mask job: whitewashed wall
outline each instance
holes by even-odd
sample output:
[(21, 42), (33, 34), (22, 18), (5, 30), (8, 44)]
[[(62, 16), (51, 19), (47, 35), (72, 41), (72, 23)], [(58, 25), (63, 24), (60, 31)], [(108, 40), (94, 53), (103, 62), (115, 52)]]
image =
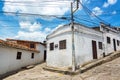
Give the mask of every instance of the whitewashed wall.
[[(111, 40), (114, 38), (115, 38), (115, 39), (120, 41), (120, 36), (116, 35), (118, 34), (112, 33), (107, 33), (107, 31), (104, 35), (102, 32), (93, 30), (93, 29), (82, 26), (81, 26), (78, 24), (73, 25), (75, 26), (75, 52), (76, 60), (76, 64), (79, 65), (83, 64), (85, 62), (89, 62), (87, 61), (93, 60), (92, 42), (92, 40), (96, 41), (97, 52), (97, 56), (98, 58), (102, 58), (103, 56), (104, 51), (105, 53), (109, 53), (113, 52), (113, 41), (111, 41), (111, 44), (112, 45), (108, 45), (107, 43), (106, 36), (111, 37)], [(47, 66), (58, 67), (71, 67), (72, 65), (72, 38), (71, 29), (70, 25), (67, 25), (63, 26), (59, 28), (49, 35), (47, 37)], [(59, 50), (59, 48), (60, 47), (56, 48), (52, 51), (48, 50), (50, 49), (49, 46), (50, 43), (54, 42), (54, 44), (58, 44), (58, 47), (59, 45), (59, 41), (63, 40), (66, 39), (67, 41), (67, 49), (63, 50)], [(102, 42), (102, 45), (103, 49), (99, 49), (99, 47), (98, 42)], [(120, 48), (118, 45), (117, 47), (117, 41), (116, 43), (116, 47), (118, 51)]]
[[(47, 37), (47, 66), (58, 67), (68, 67), (72, 65), (72, 61), (71, 60), (72, 56), (71, 45), (71, 33), (69, 32), (70, 30), (69, 26), (64, 26), (64, 27), (55, 32), (53, 32), (55, 33)], [(66, 40), (66, 49), (63, 49), (59, 50), (59, 41), (61, 41), (62, 40)], [(54, 50), (50, 51), (49, 44), (52, 43), (53, 41), (55, 46), (57, 43), (58, 47), (56, 49), (54, 46)]]
[[(44, 58), (43, 54), (44, 54), (42, 50), (40, 53), (36, 53), (34, 52), (28, 51), (17, 49), (12, 48), (2, 47), (0, 45), (0, 75), (5, 73), (8, 72), (19, 69), (22, 67), (24, 67), (28, 65), (40, 63), (43, 61), (43, 56)], [(17, 52), (22, 52), (22, 55), (20, 60), (18, 60), (16, 59), (17, 55)], [(31, 58), (31, 53), (34, 53), (34, 59)]]
[(82, 26), (76, 25), (75, 28), (75, 47), (76, 51), (75, 49), (76, 57), (76, 61), (77, 65), (80, 65), (91, 60), (93, 60), (93, 56), (92, 45), (92, 40), (96, 41), (97, 53), (97, 57), (99, 58), (103, 57), (103, 55), (104, 49), (99, 49), (98, 41), (99, 42), (103, 42), (102, 33), (94, 30), (92, 29), (87, 28)]
[[(65, 26), (63, 27), (59, 28), (61, 29), (56, 30), (56, 33), (55, 31), (50, 35), (46, 38), (48, 38), (47, 43), (47, 66), (58, 67), (71, 67), (72, 65), (72, 38), (71, 30), (70, 26)], [(86, 28), (82, 26), (75, 25), (75, 51), (76, 61), (77, 65), (82, 64), (85, 62), (86, 62), (93, 59), (92, 44), (92, 40), (95, 40), (97, 44), (97, 48), (98, 58), (103, 57), (103, 50), (98, 49), (98, 41), (103, 42), (102, 33), (96, 31), (91, 29)], [(64, 40), (66, 39), (67, 43), (66, 42), (67, 48), (63, 50), (59, 50), (59, 48), (60, 47), (56, 48), (52, 51), (48, 50), (50, 49), (49, 46), (50, 43), (54, 42), (54, 46), (56, 44), (58, 44), (59, 47), (59, 42), (59, 41)]]
[[(112, 52), (114, 52), (114, 48), (113, 39), (115, 39), (116, 45), (116, 50), (120, 50), (120, 45), (118, 47), (117, 42), (118, 39), (120, 41), (120, 35), (111, 31), (103, 33), (104, 37), (105, 45), (105, 51), (106, 55), (107, 55)], [(107, 41), (107, 37), (110, 37), (110, 42), (112, 43), (108, 44)], [(120, 44), (120, 42), (118, 43)]]
[(40, 52), (38, 56), (36, 56), (37, 61), (42, 62), (40, 61), (44, 61), (44, 52), (46, 49), (46, 47), (45, 46), (41, 44), (37, 44), (36, 46), (37, 50), (41, 51)]

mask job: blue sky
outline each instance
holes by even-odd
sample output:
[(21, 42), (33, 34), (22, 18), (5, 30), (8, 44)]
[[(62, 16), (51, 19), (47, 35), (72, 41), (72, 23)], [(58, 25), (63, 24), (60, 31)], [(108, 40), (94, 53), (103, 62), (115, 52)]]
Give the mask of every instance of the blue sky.
[[(12, 38), (16, 39), (29, 40), (41, 41), (45, 40), (46, 35), (47, 35), (56, 28), (62, 25), (70, 23), (70, 4), (72, 0), (0, 0), (0, 39)], [(120, 25), (120, 0), (82, 0), (81, 3), (82, 3), (84, 7), (82, 7), (80, 3), (79, 8), (74, 14), (74, 21), (78, 23), (83, 24), (89, 27), (99, 26), (99, 22), (103, 22), (112, 26), (114, 26), (119, 27)], [(62, 19), (62, 17), (66, 17), (66, 19)], [(26, 14), (21, 14), (21, 13), (25, 13)], [(34, 14), (35, 15), (32, 15), (30, 14)], [(94, 16), (96, 15), (97, 17)]]

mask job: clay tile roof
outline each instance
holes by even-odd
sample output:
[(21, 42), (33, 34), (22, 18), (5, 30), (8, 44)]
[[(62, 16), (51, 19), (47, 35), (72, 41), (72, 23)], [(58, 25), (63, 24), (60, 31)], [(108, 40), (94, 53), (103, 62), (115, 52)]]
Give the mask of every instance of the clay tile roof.
[(39, 53), (40, 51), (33, 49), (31, 49), (25, 46), (14, 43), (7, 42), (0, 39), (0, 45), (13, 48), (24, 50), (31, 51)]
[(19, 41), (28, 42), (41, 44), (45, 46), (45, 44), (41, 42), (33, 41), (23, 40), (11, 39), (8, 38), (5, 40), (10, 41)]

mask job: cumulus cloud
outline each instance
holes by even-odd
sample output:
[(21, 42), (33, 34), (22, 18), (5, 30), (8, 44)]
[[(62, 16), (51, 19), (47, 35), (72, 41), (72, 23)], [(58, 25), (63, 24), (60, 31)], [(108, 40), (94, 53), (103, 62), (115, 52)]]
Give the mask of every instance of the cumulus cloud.
[(92, 8), (94, 9), (92, 10), (95, 15), (100, 15), (104, 12), (98, 7), (94, 7), (96, 8)]
[(43, 42), (45, 39), (47, 34), (44, 32), (39, 31), (29, 32), (23, 31), (19, 31), (17, 36), (13, 37), (16, 39), (20, 39), (29, 40), (38, 41), (41, 42), (39, 41)]
[(50, 34), (46, 36), (48, 36), (53, 32), (57, 30), (59, 28), (63, 26), (65, 24), (59, 24), (58, 26), (53, 29), (48, 33)]
[(52, 30), (53, 31), (57, 30), (59, 28), (65, 24), (59, 24), (57, 27)]
[(30, 13), (35, 14), (50, 15), (64, 15), (64, 13), (70, 9), (70, 2), (74, 0), (67, 1), (66, 3), (66, 1), (60, 2), (61, 1), (56, 1), (52, 0), (54, 1), (46, 0), (48, 1), (40, 0), (28, 0), (30, 1), (22, 0), (23, 1), (19, 0), (9, 0), (9, 3), (8, 0), (3, 0), (5, 1), (4, 4), (3, 11), (8, 11), (9, 13), (9, 11), (13, 12), (22, 13)]
[[(4, 12), (8, 12), (23, 13), (37, 14), (44, 15), (64, 15), (69, 9), (70, 11), (70, 2), (75, 1), (73, 0), (66, 1), (64, 0), (62, 2), (55, 0), (46, 0), (48, 1), (42, 0), (28, 0), (30, 1), (24, 0), (3, 0), (5, 1), (4, 4), (4, 5), (2, 9)], [(37, 22), (36, 19), (28, 17), (29, 16), (22, 17), (24, 16), (20, 16), (19, 19), (20, 30), (18, 31), (17, 35), (12, 38), (19, 39), (30, 40), (41, 41), (45, 40), (46, 37), (48, 33), (50, 33), (52, 31), (51, 28), (48, 27), (44, 28), (43, 29), (43, 25)]]
[(52, 31), (50, 28), (46, 27), (44, 31), (46, 32), (44, 33), (48, 33)]
[(108, 0), (108, 3), (110, 4), (114, 4), (118, 1), (116, 0)]
[(84, 4), (85, 3), (87, 4), (91, 3), (91, 0), (82, 0)]
[(108, 7), (109, 5), (106, 1), (103, 5), (103, 7)]
[(116, 14), (118, 12), (114, 11), (113, 10), (112, 14)]
[(39, 41), (43, 42), (46, 38), (46, 37), (51, 31), (52, 30), (48, 27), (47, 26), (44, 30), (43, 27), (40, 23), (34, 22), (31, 23), (30, 21), (22, 21), (18, 24), (20, 24), (20, 29), (17, 34), (17, 35), (12, 38), (19, 39), (28, 40)]
[[(8, 33), (6, 37), (9, 38), (17, 39), (26, 40), (36, 41), (43, 42), (45, 39), (46, 41), (46, 36), (51, 32), (51, 28), (48, 27), (44, 28), (42, 24), (41, 24), (36, 21), (31, 21), (33, 22), (29, 21), (20, 21), (19, 23), (20, 27), (19, 31), (15, 34), (17, 35), (14, 35), (10, 36), (12, 34), (9, 32), (10, 35), (8, 36)], [(2, 39), (6, 39), (4, 37), (0, 37)], [(9, 31), (11, 31), (10, 29)]]
[[(46, 0), (48, 1), (40, 0), (28, 0), (30, 1), (24, 0), (3, 0), (5, 1), (4, 4), (3, 8), (2, 8), (4, 12), (8, 12), (23, 13), (37, 14), (44, 15), (64, 15), (69, 9), (70, 11), (70, 2), (74, 0), (65, 1), (63, 0), (62, 2), (54, 0)], [(45, 40), (46, 37), (48, 33), (50, 33), (52, 31), (49, 27), (43, 28), (42, 24), (39, 23), (35, 20), (39, 17), (35, 18), (32, 18), (28, 16), (22, 17), (24, 16), (20, 16), (19, 19), (20, 30), (18, 32), (16, 36), (15, 36), (11, 38), (19, 39), (30, 40), (41, 41)]]
[(108, 1), (104, 3), (103, 6), (104, 7), (108, 7), (109, 5), (113, 5), (118, 1), (116, 0), (106, 0)]
[(7, 40), (3, 37), (0, 37), (0, 40)]
[(32, 25), (32, 23), (28, 21), (21, 21), (19, 24), (22, 30), (23, 29), (30, 31), (35, 31), (40, 29), (41, 28), (41, 24), (36, 22), (35, 21)]

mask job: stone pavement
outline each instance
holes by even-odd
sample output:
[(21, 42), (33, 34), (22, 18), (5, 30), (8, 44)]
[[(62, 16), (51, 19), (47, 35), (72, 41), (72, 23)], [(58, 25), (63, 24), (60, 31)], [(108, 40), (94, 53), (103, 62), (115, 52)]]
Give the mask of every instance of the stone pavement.
[(46, 63), (40, 64), (31, 69), (20, 71), (17, 73), (13, 75), (7, 77), (2, 80), (120, 80), (120, 58), (116, 58), (118, 59), (115, 59), (109, 62), (103, 64), (99, 66), (93, 68), (81, 74), (75, 75), (74, 76), (61, 74), (62, 73), (56, 73), (48, 71), (43, 70), (43, 67), (45, 64)]

